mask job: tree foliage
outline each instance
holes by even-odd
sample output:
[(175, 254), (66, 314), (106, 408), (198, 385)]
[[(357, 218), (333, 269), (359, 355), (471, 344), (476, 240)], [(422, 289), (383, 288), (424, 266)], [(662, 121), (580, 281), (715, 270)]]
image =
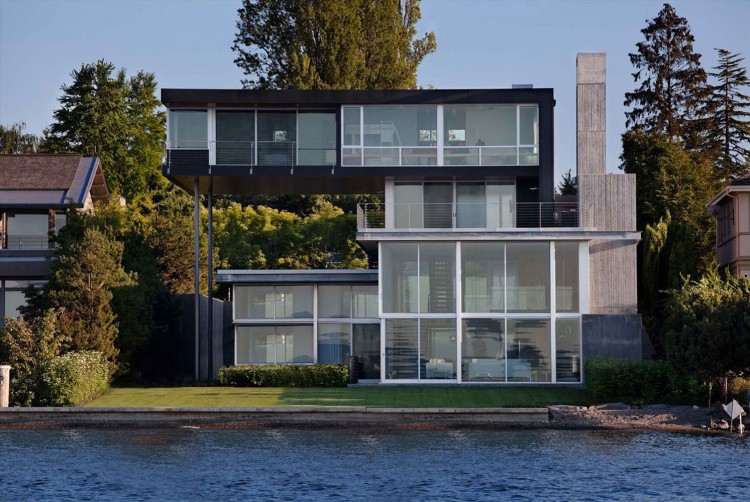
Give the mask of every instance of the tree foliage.
[(287, 269), (328, 268), (364, 268), (367, 263), (364, 253), (355, 241), (356, 225), (355, 215), (344, 214), (342, 210), (323, 200), (320, 206), (305, 218), (287, 211), (281, 211), (263, 206), (254, 207), (231, 203), (224, 208), (215, 210), (215, 238), (220, 251), (220, 260), (230, 268)]
[(707, 92), (706, 83), (707, 77), (700, 64), (701, 55), (693, 51), (694, 38), (686, 19), (679, 16), (671, 5), (665, 3), (662, 10), (641, 31), (645, 39), (637, 44), (637, 52), (629, 54), (631, 63), (635, 68), (633, 75), (634, 81), (641, 84), (633, 91), (625, 94), (625, 106), (632, 107), (626, 114), (628, 128), (665, 135), (669, 142), (683, 140), (690, 149), (696, 145), (695, 121), (700, 104)]
[(556, 191), (558, 195), (577, 195), (577, 184), (574, 178), (571, 173), (572, 170), (568, 170), (562, 177), (560, 182), (557, 187)]
[(54, 310), (49, 310), (32, 319), (18, 318), (6, 318), (3, 328), (0, 332), (0, 363), (12, 366), (11, 379), (11, 402), (18, 406), (30, 406), (38, 402), (41, 392), (40, 388), (44, 366), (69, 347), (69, 339), (58, 330), (57, 314)]
[(45, 149), (52, 153), (72, 152), (100, 157), (109, 189), (130, 199), (142, 194), (148, 187), (163, 186), (165, 182), (160, 173), (162, 145), (166, 135), (166, 114), (159, 110), (160, 102), (155, 96), (157, 84), (154, 74), (140, 71), (135, 76), (127, 77), (125, 68), (115, 71), (114, 64), (102, 60), (92, 64), (85, 64), (71, 73), (72, 83), (61, 86), (63, 93), (59, 100), (61, 106), (53, 114), (54, 122), (45, 132)]
[(724, 49), (717, 49), (719, 60), (714, 72), (708, 73), (717, 82), (709, 87), (711, 91), (703, 107), (704, 126), (706, 130), (705, 137), (705, 148), (716, 153), (715, 166), (723, 176), (740, 175), (747, 170), (750, 159), (750, 97), (742, 91), (750, 87), (750, 82), (746, 69), (741, 64), (743, 58)]
[(116, 315), (112, 312), (111, 303), (114, 289), (133, 285), (136, 278), (135, 274), (127, 273), (122, 266), (123, 244), (115, 240), (90, 222), (91, 216), (70, 209), (67, 214), (67, 223), (56, 240), (56, 259), (51, 262), (52, 275), (43, 292), (36, 294), (27, 289), (28, 306), (21, 309), (24, 316), (29, 319), (39, 318), (41, 313), (50, 308), (57, 310), (59, 332), (69, 343), (70, 350), (99, 352), (110, 362), (113, 373), (117, 368), (118, 349), (116, 345), (119, 329)]
[(0, 124), (0, 154), (29, 154), (36, 153), (39, 149), (41, 142), (40, 138), (32, 134), (24, 132), (26, 125), (24, 122), (18, 122), (6, 127)]
[(729, 276), (722, 279), (715, 270), (703, 276), (700, 281), (686, 281), (679, 290), (674, 291), (668, 310), (665, 346), (668, 359), (678, 367), (686, 369), (704, 377), (712, 379), (750, 373), (750, 281)]
[(237, 55), (235, 62), (243, 71), (247, 78), (241, 81), (246, 88), (271, 89), (406, 89), (415, 88), (417, 83), (417, 68), (424, 58), (437, 49), (433, 32), (416, 39), (416, 24), (420, 17), (419, 0), (244, 0), (238, 12), (237, 31), (232, 49)]

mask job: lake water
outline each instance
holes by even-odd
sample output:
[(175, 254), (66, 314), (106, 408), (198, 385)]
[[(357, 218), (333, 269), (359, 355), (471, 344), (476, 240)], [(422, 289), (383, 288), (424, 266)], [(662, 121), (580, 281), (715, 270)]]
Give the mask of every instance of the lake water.
[(377, 432), (356, 430), (305, 430), (283, 429), (241, 430), (150, 429), (104, 430), (77, 429), (28, 431), (0, 430), (0, 499), (7, 500), (75, 499), (80, 500), (246, 500), (250, 499), (361, 500), (496, 500), (501, 499), (594, 500), (624, 499), (713, 500), (747, 499), (750, 489), (750, 440), (746, 437), (724, 437), (661, 433), (533, 430), (525, 431), (482, 431), (472, 430)]

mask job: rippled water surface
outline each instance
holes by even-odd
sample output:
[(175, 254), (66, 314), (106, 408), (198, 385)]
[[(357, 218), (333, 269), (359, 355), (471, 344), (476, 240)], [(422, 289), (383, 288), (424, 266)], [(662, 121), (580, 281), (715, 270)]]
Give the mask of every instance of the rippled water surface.
[(571, 500), (636, 499), (725, 500), (746, 497), (750, 488), (750, 438), (714, 437), (675, 434), (585, 431), (453, 431), (375, 432), (328, 430), (205, 430), (183, 429), (134, 430), (78, 430), (0, 431), (0, 498), (7, 500), (70, 498), (81, 500), (148, 499), (155, 500), (280, 499), (437, 500), (455, 499), (474, 500), (523, 499)]

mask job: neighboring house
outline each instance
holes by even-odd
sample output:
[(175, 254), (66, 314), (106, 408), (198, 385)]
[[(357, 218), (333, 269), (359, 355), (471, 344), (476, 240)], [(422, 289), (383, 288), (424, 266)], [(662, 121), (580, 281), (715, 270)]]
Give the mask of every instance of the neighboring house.
[(750, 174), (747, 174), (730, 182), (728, 186), (721, 190), (708, 204), (709, 213), (717, 218), (716, 234), (717, 260), (719, 268), (726, 268), (736, 277), (750, 277)]
[(361, 378), (386, 383), (491, 382), (582, 383), (584, 360), (592, 356), (641, 358), (643, 331), (637, 309), (636, 279), (635, 176), (605, 173), (605, 54), (579, 54), (577, 100), (578, 200), (559, 202), (554, 197), (554, 91), (524, 85), (506, 89), (363, 91), (283, 91), (163, 89), (162, 101), (168, 109), (168, 152), (163, 174), (180, 186), (196, 195), (229, 194), (384, 193), (384, 204), (359, 206), (357, 239), (370, 257), (371, 271), (330, 270), (298, 271), (218, 270), (217, 281), (232, 286), (233, 326), (221, 355), (222, 340), (195, 340), (201, 378), (208, 378), (222, 364), (274, 364), (345, 363), (351, 354), (359, 357)]
[(30, 285), (40, 288), (46, 281), (50, 271), (48, 259), (55, 254), (49, 241), (66, 223), (66, 209), (70, 207), (90, 209), (94, 201), (108, 199), (108, 193), (99, 159), (77, 155), (0, 155), (0, 327), (6, 317), (17, 317), (19, 307), (25, 304), (24, 289)]

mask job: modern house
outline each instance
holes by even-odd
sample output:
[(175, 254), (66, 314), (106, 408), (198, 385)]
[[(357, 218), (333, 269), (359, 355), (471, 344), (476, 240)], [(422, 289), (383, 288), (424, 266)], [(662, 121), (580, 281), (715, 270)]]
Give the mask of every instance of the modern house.
[(728, 269), (734, 276), (750, 278), (750, 174), (747, 174), (730, 182), (728, 186), (721, 190), (708, 204), (709, 213), (717, 218), (716, 234), (717, 256), (718, 267)]
[(371, 270), (325, 270), (293, 271), (219, 270), (216, 281), (232, 286), (233, 324), (227, 351), (222, 351), (221, 334), (213, 333), (211, 341), (195, 341), (201, 379), (216, 373), (219, 365), (345, 363), (351, 354), (359, 357), (361, 378), (384, 383), (511, 383), (568, 384), (582, 382), (584, 359), (593, 356), (641, 358), (643, 331), (637, 309), (636, 277), (635, 176), (605, 173), (605, 54), (579, 54), (577, 62), (577, 101), (578, 201), (560, 202), (554, 192), (554, 91), (524, 85), (506, 89), (366, 91), (289, 91), (162, 89), (162, 101), (168, 109), (168, 151), (162, 173), (185, 190), (208, 197), (210, 222), (213, 194), (299, 194), (384, 193), (384, 204), (359, 206), (357, 240), (369, 255)]
[(77, 155), (0, 155), (0, 327), (6, 317), (17, 317), (19, 313), (17, 309), (25, 303), (23, 290), (30, 286), (41, 287), (46, 281), (50, 271), (48, 259), (55, 254), (49, 239), (66, 224), (66, 211), (70, 206), (86, 210), (92, 207), (94, 201), (108, 199), (108, 193), (100, 161), (96, 158)]

